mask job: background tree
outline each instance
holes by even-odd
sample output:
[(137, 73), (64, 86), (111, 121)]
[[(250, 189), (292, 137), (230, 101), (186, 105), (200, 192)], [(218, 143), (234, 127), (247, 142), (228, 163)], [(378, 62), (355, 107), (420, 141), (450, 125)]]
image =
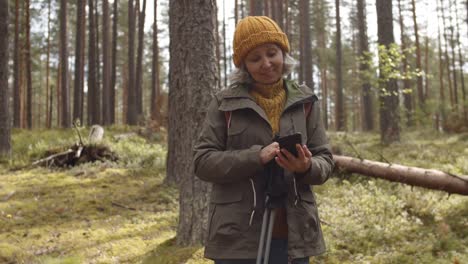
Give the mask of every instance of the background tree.
[(384, 0), (376, 0), (378, 32), (379, 56), (379, 89), (380, 111), (380, 116), (381, 142), (385, 144), (391, 143), (400, 140), (399, 115), (398, 110), (399, 106), (398, 93), (398, 88), (396, 79), (392, 78), (391, 74), (394, 70), (394, 58), (390, 50), (392, 43), (394, 45), (393, 24), (392, 1)]
[(144, 38), (144, 29), (146, 9), (146, 0), (143, 0), (143, 5), (141, 11), (137, 10), (139, 12), (138, 21), (138, 42), (137, 53), (136, 70), (135, 75), (136, 73), (136, 97), (137, 111), (137, 115), (140, 119), (143, 115), (143, 99), (142, 101), (143, 95), (143, 60)]
[(8, 0), (0, 0), (0, 37), (0, 60), (0, 158), (9, 156), (11, 151), (11, 130), (10, 119), (9, 96), (8, 74), (9, 44), (8, 32), (9, 18), (9, 13)]
[(60, 78), (61, 94), (61, 111), (62, 115), (61, 120), (61, 127), (71, 127), (70, 116), (69, 98), (68, 79), (68, 59), (67, 36), (67, 0), (60, 0), (60, 60), (61, 74)]
[[(419, 38), (419, 30), (417, 20), (416, 8), (416, 4), (415, 0), (411, 0), (412, 13), (414, 28), (415, 41), (416, 53), (416, 65), (417, 71), (422, 72), (421, 53), (420, 43)], [(425, 112), (425, 106), (423, 84), (422, 74), (418, 74), (417, 79), (417, 87), (418, 101), (418, 105), (421, 111)]]
[(88, 116), (88, 125), (98, 124), (101, 122), (100, 115), (100, 93), (99, 88), (97, 84), (97, 67), (98, 59), (96, 53), (96, 21), (94, 16), (92, 10), (94, 10), (94, 0), (88, 0), (89, 20), (89, 34), (88, 57), (88, 98), (87, 102)]
[(32, 82), (31, 49), (30, 32), (31, 27), (30, 24), (30, 2), (31, 1), (27, 0), (23, 3), (25, 4), (24, 8), (25, 12), (25, 56), (26, 72), (25, 70), (26, 78), (26, 102), (25, 106), (26, 110), (26, 127), (31, 130), (32, 126), (32, 95), (33, 91)]
[(20, 56), (21, 48), (19, 38), (20, 40), (20, 20), (19, 22), (20, 15), (20, 11), (19, 0), (15, 0), (15, 25), (14, 48), (14, 55), (13, 59), (14, 61), (14, 65), (13, 95), (13, 126), (17, 128), (21, 127), (21, 102), (20, 98), (21, 92), (20, 77)]
[(336, 83), (336, 90), (335, 113), (336, 130), (340, 131), (344, 131), (346, 128), (346, 124), (344, 108), (343, 82), (343, 75), (342, 71), (343, 61), (342, 54), (341, 31), (340, 3), (340, 0), (335, 0), (335, 5), (336, 17), (335, 15), (336, 23)]
[(358, 33), (359, 37), (358, 44), (358, 53), (360, 58), (359, 69), (359, 76), (361, 80), (361, 100), (362, 108), (361, 106), (362, 116), (362, 123), (361, 127), (363, 131), (368, 131), (372, 130), (374, 126), (373, 117), (372, 97), (371, 90), (371, 86), (369, 78), (369, 73), (370, 69), (369, 64), (371, 59), (369, 55), (369, 46), (367, 33), (366, 12), (366, 0), (357, 0), (357, 11)]
[(102, 0), (102, 54), (103, 58), (102, 77), (103, 81), (102, 90), (102, 122), (105, 126), (111, 124), (111, 86), (111, 56), (110, 27), (110, 18), (109, 5), (108, 0)]
[(135, 26), (135, 22), (134, 7), (133, 0), (129, 0), (128, 3), (128, 64), (128, 80), (127, 91), (128, 95), (127, 104), (127, 117), (126, 123), (133, 125), (137, 125), (137, 107), (136, 90), (135, 83), (136, 85), (135, 72), (135, 31), (134, 33)]
[(110, 115), (111, 121), (110, 119), (111, 124), (115, 124), (115, 118), (116, 98), (116, 94), (117, 70), (117, 45), (118, 39), (117, 41), (118, 35), (118, 1), (114, 1), (113, 6), (113, 14), (112, 47), (112, 59), (111, 74), (110, 97)]
[(157, 120), (159, 116), (159, 112), (158, 109), (159, 107), (157, 103), (159, 98), (160, 92), (159, 64), (159, 53), (158, 36), (157, 13), (157, 5), (158, 1), (156, 0), (154, 2), (154, 10), (153, 33), (153, 51), (152, 70), (151, 93), (150, 111), (152, 120)]
[(301, 22), (300, 26), (302, 43), (303, 43), (301, 53), (301, 67), (305, 84), (311, 89), (314, 89), (313, 73), (312, 50), (312, 41), (310, 31), (311, 31), (310, 26), (310, 12), (309, 14), (310, 6), (310, 1), (306, 0), (300, 0), (300, 7), (301, 5), (300, 12)]
[(73, 120), (79, 119), (79, 120), (83, 121), (83, 104), (84, 82), (84, 69), (85, 39), (86, 33), (85, 35), (86, 4), (86, 0), (77, 0), (77, 10), (76, 35), (75, 41), (76, 45), (75, 60), (74, 93), (73, 104)]
[(168, 149), (167, 164), (167, 182), (180, 182), (180, 192), (184, 194), (180, 196), (179, 209), (180, 214), (177, 232), (177, 242), (183, 245), (203, 243), (206, 232), (207, 207), (209, 191), (209, 184), (201, 181), (193, 175), (192, 156), (192, 150), (194, 142), (200, 131), (205, 115), (205, 108), (210, 102), (213, 92), (218, 90), (217, 84), (219, 79), (215, 53), (216, 41), (216, 0), (198, 0), (186, 1), (170, 0), (169, 14), (170, 18), (170, 30), (169, 111)]

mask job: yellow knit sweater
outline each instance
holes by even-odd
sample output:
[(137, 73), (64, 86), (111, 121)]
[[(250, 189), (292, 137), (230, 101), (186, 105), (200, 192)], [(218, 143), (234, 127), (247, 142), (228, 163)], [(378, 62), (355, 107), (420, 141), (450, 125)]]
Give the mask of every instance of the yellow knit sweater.
[(279, 81), (273, 84), (268, 85), (258, 84), (254, 84), (254, 87), (250, 91), (251, 95), (259, 106), (264, 110), (268, 118), (268, 120), (272, 128), (273, 134), (279, 133), (279, 123), (280, 117), (284, 107), (286, 100), (286, 92), (283, 86), (283, 79), (280, 79)]

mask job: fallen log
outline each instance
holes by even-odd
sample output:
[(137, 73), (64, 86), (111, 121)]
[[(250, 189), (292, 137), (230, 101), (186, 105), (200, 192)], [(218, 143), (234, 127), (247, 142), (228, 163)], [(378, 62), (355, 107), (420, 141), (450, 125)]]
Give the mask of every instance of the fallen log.
[(459, 176), (432, 169), (424, 169), (416, 167), (410, 167), (397, 164), (392, 164), (344, 156), (338, 155), (333, 155), (337, 167), (345, 171), (378, 178), (385, 179), (390, 181), (403, 183), (413, 186), (417, 186), (432, 189), (445, 191), (449, 193), (454, 193), (464, 195), (468, 195), (468, 176)]

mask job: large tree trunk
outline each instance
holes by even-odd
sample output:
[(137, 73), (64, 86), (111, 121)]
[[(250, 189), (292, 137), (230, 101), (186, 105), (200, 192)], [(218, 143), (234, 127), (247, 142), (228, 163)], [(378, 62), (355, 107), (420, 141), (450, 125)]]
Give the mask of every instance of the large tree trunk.
[(440, 16), (438, 14), (440, 9), (439, 4), (439, 0), (437, 0), (436, 3), (437, 8), (438, 26), (437, 24), (438, 30), (438, 34), (437, 38), (438, 42), (438, 49), (439, 71), (439, 95), (440, 97), (438, 101), (438, 117), (437, 119), (439, 124), (437, 125), (437, 129), (445, 130), (446, 117), (445, 110), (445, 88), (443, 79), (444, 73), (443, 61), (442, 54), (441, 31), (440, 30), (440, 19), (439, 21)]
[(468, 112), (467, 108), (468, 108), (466, 101), (466, 91), (463, 68), (464, 62), (463, 56), (461, 48), (462, 44), (460, 40), (460, 29), (458, 13), (457, 3), (455, 0), (455, 9), (456, 31), (456, 43), (458, 47), (458, 56), (460, 71), (459, 69), (460, 75), (460, 76), (462, 95), (461, 102), (463, 114), (466, 123), (467, 121), (468, 123)]
[(335, 109), (335, 113), (336, 131), (344, 131), (346, 128), (346, 123), (344, 109), (343, 82), (342, 69), (343, 62), (341, 43), (341, 28), (340, 5), (340, 0), (335, 0), (336, 20), (336, 94)]
[(452, 80), (450, 74), (451, 74), (450, 65), (450, 60), (451, 62), (448, 52), (448, 41), (449, 43), (447, 31), (446, 24), (445, 8), (443, 0), (440, 1), (441, 6), (442, 20), (443, 29), (444, 45), (445, 49), (444, 50), (445, 64), (447, 72), (447, 77), (449, 94), (451, 111), (455, 111), (455, 104), (453, 91), (452, 86)]
[(263, 13), (263, 0), (250, 0), (250, 15), (253, 16), (261, 16)]
[(9, 97), (8, 72), (9, 46), (8, 30), (9, 20), (9, 15), (8, 0), (0, 0), (0, 36), (2, 36), (0, 39), (0, 158), (9, 157), (11, 150), (11, 129), (10, 120)]
[(213, 92), (218, 90), (217, 84), (219, 79), (215, 52), (216, 38), (216, 0), (197, 0), (185, 1), (171, 0), (169, 13), (170, 19), (170, 65), (169, 78), (170, 82), (169, 97), (169, 118), (167, 170), (167, 182), (180, 182), (180, 194), (179, 221), (177, 235), (177, 243), (183, 245), (190, 245), (203, 243), (206, 233), (206, 227), (208, 216), (208, 210), (209, 184), (203, 182), (194, 176), (192, 162), (192, 148), (199, 133), (205, 116), (206, 107), (211, 100)]
[(358, 29), (359, 32), (358, 52), (361, 59), (360, 66), (359, 64), (360, 78), (362, 83), (361, 87), (361, 97), (362, 105), (361, 109), (362, 113), (362, 122), (361, 126), (363, 131), (369, 131), (374, 128), (373, 115), (372, 99), (371, 90), (371, 85), (367, 76), (369, 69), (369, 63), (368, 61), (372, 58), (369, 58), (369, 46), (367, 33), (366, 12), (366, 4), (365, 0), (357, 0), (357, 7)]
[(395, 182), (399, 182), (410, 185), (445, 191), (451, 193), (455, 193), (464, 195), (468, 195), (468, 176), (458, 176), (446, 173), (438, 170), (417, 168), (418, 167), (410, 167), (397, 164), (391, 164), (343, 156), (333, 155), (337, 167), (346, 171), (383, 179)]
[(76, 4), (77, 4), (77, 14), (76, 37), (75, 72), (74, 87), (73, 110), (73, 120), (79, 119), (82, 123), (83, 116), (82, 103), (83, 99), (82, 97), (83, 93), (84, 81), (84, 59), (83, 55), (84, 51), (85, 27), (86, 0), (78, 0)]
[[(398, 110), (399, 106), (397, 81), (395, 79), (391, 79), (386, 75), (389, 70), (384, 70), (384, 67), (393, 67), (395, 66), (388, 65), (384, 66), (384, 62), (379, 57), (379, 66), (380, 72), (379, 81), (380, 85), (379, 89), (380, 109), (381, 142), (385, 144), (391, 143), (400, 140), (399, 115)], [(393, 42), (394, 44), (392, 5), (392, 1), (384, 0), (376, 0), (376, 4), (378, 25), (378, 44), (388, 50)]]
[(127, 102), (127, 116), (126, 121), (131, 125), (137, 125), (137, 106), (136, 95), (135, 78), (135, 61), (134, 57), (135, 51), (135, 33), (134, 31), (135, 27), (134, 4), (134, 0), (129, 0), (128, 3), (128, 63), (128, 78), (127, 93), (128, 97)]
[(111, 125), (111, 105), (110, 101), (111, 97), (111, 58), (110, 31), (110, 18), (109, 5), (108, 0), (103, 0), (102, 3), (102, 53), (103, 59), (102, 76), (103, 80), (102, 93), (102, 120), (103, 125)]
[(61, 72), (61, 111), (62, 115), (61, 120), (61, 127), (67, 128), (71, 126), (70, 117), (70, 105), (68, 78), (68, 59), (67, 36), (67, 0), (61, 0), (60, 3), (60, 50)]

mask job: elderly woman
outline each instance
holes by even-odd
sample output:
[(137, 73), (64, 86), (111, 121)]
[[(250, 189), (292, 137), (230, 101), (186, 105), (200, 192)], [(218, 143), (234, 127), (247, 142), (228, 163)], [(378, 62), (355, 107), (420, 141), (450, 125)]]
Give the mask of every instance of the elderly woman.
[[(263, 215), (265, 207), (265, 166), (272, 162), (281, 168), (287, 195), (282, 206), (275, 209), (275, 217), (270, 248), (269, 263), (287, 264), (285, 263), (302, 264), (309, 263), (309, 257), (323, 253), (325, 248), (316, 202), (311, 185), (319, 185), (324, 183), (330, 175), (334, 165), (324, 129), (321, 120), (318, 100), (310, 88), (285, 78), (290, 72), (295, 62), (288, 54), (290, 47), (287, 37), (274, 21), (264, 16), (251, 16), (243, 19), (237, 24), (233, 40), (235, 72), (231, 76), (231, 84), (229, 88), (219, 92), (209, 106), (201, 134), (194, 148), (194, 166), (196, 176), (205, 181), (211, 182), (213, 187), (210, 200), (209, 223), (205, 252), (205, 257), (212, 259), (218, 264), (240, 264), (255, 263), (260, 237)], [(296, 145), (297, 156), (293, 155), (274, 141), (275, 136), (286, 136), (297, 132), (301, 132), (302, 142)]]

